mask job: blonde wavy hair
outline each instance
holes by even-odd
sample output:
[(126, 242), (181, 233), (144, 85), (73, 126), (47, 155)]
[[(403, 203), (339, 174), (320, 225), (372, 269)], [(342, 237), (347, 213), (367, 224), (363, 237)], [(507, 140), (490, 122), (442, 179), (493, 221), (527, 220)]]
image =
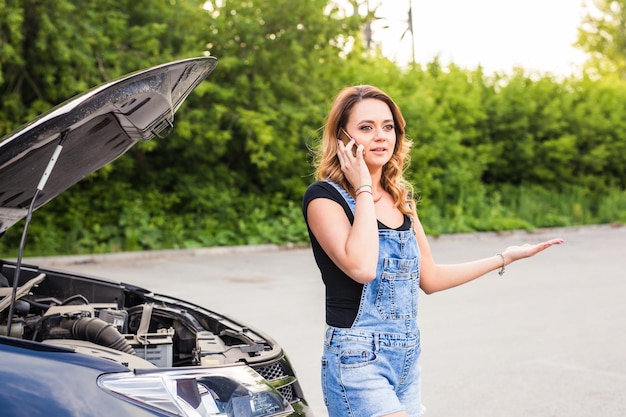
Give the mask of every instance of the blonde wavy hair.
[(324, 180), (329, 179), (340, 185), (354, 196), (356, 190), (352, 187), (341, 170), (339, 160), (337, 156), (338, 144), (338, 133), (340, 128), (346, 128), (346, 123), (355, 104), (366, 99), (374, 99), (379, 100), (387, 104), (392, 113), (395, 126), (396, 142), (393, 154), (390, 160), (383, 168), (381, 180), (381, 185), (384, 190), (391, 194), (395, 202), (396, 207), (405, 214), (413, 217), (416, 213), (416, 207), (412, 185), (404, 179), (404, 174), (410, 163), (410, 152), (413, 142), (405, 136), (406, 123), (398, 106), (391, 97), (378, 88), (368, 85), (346, 87), (338, 94), (333, 103), (325, 123), (321, 140), (314, 152), (315, 180)]

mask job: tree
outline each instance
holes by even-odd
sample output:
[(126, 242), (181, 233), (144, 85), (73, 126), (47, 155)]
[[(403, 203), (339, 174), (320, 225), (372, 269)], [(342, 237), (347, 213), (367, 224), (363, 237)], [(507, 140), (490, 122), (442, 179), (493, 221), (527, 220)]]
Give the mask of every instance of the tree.
[(615, 72), (620, 78), (626, 78), (626, 0), (591, 0), (593, 5), (586, 5), (588, 11), (583, 19), (578, 31), (578, 37), (576, 45), (589, 54), (590, 58), (586, 65), (588, 69), (601, 75)]

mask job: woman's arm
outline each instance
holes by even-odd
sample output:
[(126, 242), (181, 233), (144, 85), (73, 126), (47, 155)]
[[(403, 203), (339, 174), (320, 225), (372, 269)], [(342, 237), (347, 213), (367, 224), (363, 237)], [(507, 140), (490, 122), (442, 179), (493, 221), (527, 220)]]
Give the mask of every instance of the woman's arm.
[(307, 214), (308, 224), (315, 237), (323, 249), (333, 262), (345, 273), (359, 283), (367, 283), (375, 278), (378, 259), (378, 229), (372, 193), (362, 193), (357, 196), (353, 224), (351, 225), (343, 209), (337, 202), (324, 198), (316, 198), (307, 205)]
[(515, 261), (532, 256), (554, 245), (563, 243), (563, 239), (556, 238), (533, 245), (529, 244), (508, 247), (502, 252), (502, 256), (497, 255), (473, 261), (457, 264), (436, 264), (433, 258), (429, 244), (419, 218), (415, 223), (417, 241), (420, 247), (421, 261), (420, 286), (425, 293), (429, 294), (458, 286), (480, 277), (491, 271), (499, 269)]
[(353, 187), (358, 190), (364, 186), (364, 192), (357, 191), (355, 198), (356, 204), (352, 226), (340, 205), (333, 201), (321, 198), (315, 199), (308, 204), (307, 211), (307, 218), (309, 227), (323, 249), (333, 262), (345, 273), (354, 280), (363, 284), (375, 279), (377, 267), (379, 246), (378, 233), (378, 226), (372, 192), (373, 180), (363, 156), (363, 144), (358, 146), (355, 154), (352, 150), (356, 143), (350, 143), (347, 147), (339, 141), (337, 154), (343, 174)]

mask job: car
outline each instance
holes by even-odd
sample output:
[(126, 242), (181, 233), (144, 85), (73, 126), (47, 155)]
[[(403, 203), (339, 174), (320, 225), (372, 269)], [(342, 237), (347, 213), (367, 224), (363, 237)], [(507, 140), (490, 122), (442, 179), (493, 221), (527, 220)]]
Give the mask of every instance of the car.
[[(16, 260), (0, 260), (0, 408), (3, 416), (88, 416), (92, 417), (119, 416), (257, 417), (274, 416), (311, 417), (311, 413), (294, 370), (284, 350), (268, 334), (205, 307), (126, 283), (22, 263), (23, 238)], [(200, 57), (174, 61), (133, 73), (85, 92), (56, 107), (0, 140), (0, 234), (24, 219), (25, 237), (34, 211), (91, 173), (112, 162), (141, 141), (166, 137), (174, 127), (174, 115), (186, 98), (217, 66), (215, 57)]]

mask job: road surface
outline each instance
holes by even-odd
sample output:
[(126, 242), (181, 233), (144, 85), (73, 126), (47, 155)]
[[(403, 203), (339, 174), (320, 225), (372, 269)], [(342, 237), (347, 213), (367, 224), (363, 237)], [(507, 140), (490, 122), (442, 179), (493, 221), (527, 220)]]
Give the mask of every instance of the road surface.
[[(492, 255), (513, 244), (534, 243), (553, 237), (563, 237), (566, 242), (534, 257), (510, 265), (502, 278), (495, 271), (466, 285), (429, 296), (421, 294), (419, 316), (422, 340), (423, 401), (427, 409), (426, 417), (626, 417), (626, 227), (599, 226), (495, 234), (452, 235), (429, 239), (436, 261), (442, 263), (460, 262)], [(149, 252), (112, 255), (30, 259), (26, 261), (136, 284), (158, 292), (185, 299), (239, 319), (272, 335), (285, 349), (295, 368), (316, 417), (326, 417), (318, 380), (319, 359), (324, 326), (323, 285), (309, 248), (284, 249), (273, 246)]]

